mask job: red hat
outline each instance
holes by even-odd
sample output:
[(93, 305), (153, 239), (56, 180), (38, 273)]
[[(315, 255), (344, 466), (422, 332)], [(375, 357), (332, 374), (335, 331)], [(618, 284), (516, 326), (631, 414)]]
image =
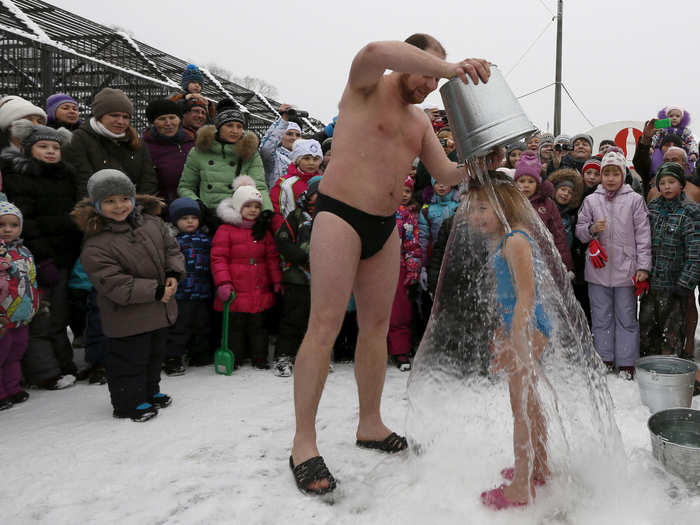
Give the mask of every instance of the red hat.
[(600, 172), (601, 170), (601, 161), (599, 157), (594, 156), (594, 157), (589, 158), (584, 164), (582, 169), (582, 173), (584, 173), (589, 169), (594, 169)]
[(408, 176), (407, 176), (404, 182), (404, 187), (409, 187), (412, 191), (415, 183), (412, 177)]

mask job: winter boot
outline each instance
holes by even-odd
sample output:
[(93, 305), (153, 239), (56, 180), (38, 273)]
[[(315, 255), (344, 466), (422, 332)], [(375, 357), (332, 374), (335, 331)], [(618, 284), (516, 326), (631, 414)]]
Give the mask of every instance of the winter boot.
[(282, 356), (275, 362), (273, 370), (274, 374), (279, 377), (290, 377), (293, 372), (293, 364), (291, 360), (288, 356)]
[(9, 397), (1, 400), (0, 401), (0, 411), (2, 411), (10, 408), (14, 405)]
[(411, 370), (412, 366), (408, 354), (401, 354), (393, 356), (394, 362), (398, 369), (403, 372), (407, 372)]
[(20, 390), (20, 391), (13, 395), (8, 398), (13, 404), (17, 404), (25, 402), (29, 397), (29, 393), (23, 390)]
[(91, 384), (97, 384), (101, 385), (107, 383), (106, 371), (105, 367), (100, 366), (96, 366), (91, 369), (88, 381), (90, 385)]
[(170, 357), (165, 360), (164, 366), (164, 370), (167, 376), (179, 376), (185, 374), (185, 368), (182, 362), (182, 359), (178, 357)]
[(135, 422), (144, 422), (150, 420), (158, 415), (158, 409), (149, 403), (142, 403), (129, 413), (120, 412), (115, 409), (113, 412), (113, 418), (131, 418)]
[(172, 398), (169, 396), (161, 392), (155, 394), (151, 399), (151, 404), (158, 409), (162, 409), (167, 407), (172, 404)]
[(74, 375), (70, 374), (66, 375), (59, 375), (44, 381), (39, 385), (47, 390), (59, 390), (64, 389), (70, 387), (74, 385), (76, 379)]

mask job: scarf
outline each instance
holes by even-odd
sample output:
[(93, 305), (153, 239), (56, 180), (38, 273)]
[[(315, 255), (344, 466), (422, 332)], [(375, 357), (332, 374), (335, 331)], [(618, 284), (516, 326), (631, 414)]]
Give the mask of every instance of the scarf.
[(122, 139), (126, 137), (126, 131), (120, 134), (116, 134), (108, 130), (102, 123), (98, 121), (93, 117), (91, 117), (89, 123), (93, 131), (99, 135), (108, 138), (115, 140)]

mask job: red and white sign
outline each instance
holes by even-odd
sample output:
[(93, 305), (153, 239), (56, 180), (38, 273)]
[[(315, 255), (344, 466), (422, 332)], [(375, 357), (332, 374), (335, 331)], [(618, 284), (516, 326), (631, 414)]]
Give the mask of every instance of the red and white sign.
[(597, 153), (598, 146), (602, 140), (609, 139), (614, 140), (617, 146), (621, 148), (625, 154), (627, 160), (631, 162), (636, 149), (636, 144), (642, 133), (644, 125), (644, 121), (617, 121), (598, 126), (585, 132), (593, 137), (594, 141), (594, 153)]

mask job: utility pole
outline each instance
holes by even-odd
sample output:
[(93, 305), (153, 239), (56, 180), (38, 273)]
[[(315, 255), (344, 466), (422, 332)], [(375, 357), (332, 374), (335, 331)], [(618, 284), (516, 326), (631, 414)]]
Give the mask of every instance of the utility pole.
[(562, 36), (563, 14), (563, 0), (558, 0), (557, 19), (557, 31), (556, 54), (555, 92), (554, 113), (554, 135), (556, 136), (561, 133), (561, 97), (562, 75)]

